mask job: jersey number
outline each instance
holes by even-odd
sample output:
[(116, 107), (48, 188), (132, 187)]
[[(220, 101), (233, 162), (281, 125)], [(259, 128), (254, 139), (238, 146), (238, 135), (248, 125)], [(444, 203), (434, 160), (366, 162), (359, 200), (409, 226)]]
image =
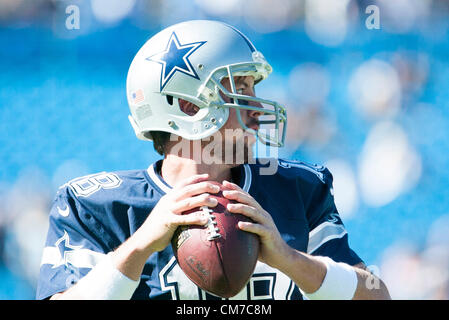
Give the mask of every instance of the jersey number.
[[(234, 300), (243, 300), (290, 299), (294, 289), (293, 281), (284, 274), (262, 263), (258, 262), (254, 273), (246, 286), (235, 296), (229, 299)], [(170, 291), (173, 300), (216, 300), (221, 298), (211, 294), (201, 289), (192, 282), (184, 273), (179, 266), (174, 256), (165, 267), (161, 271), (159, 275), (162, 290)]]
[(116, 174), (112, 173), (102, 172), (77, 179), (69, 183), (70, 187), (73, 191), (76, 196), (86, 197), (91, 195), (101, 189), (111, 189), (119, 187), (122, 181)]

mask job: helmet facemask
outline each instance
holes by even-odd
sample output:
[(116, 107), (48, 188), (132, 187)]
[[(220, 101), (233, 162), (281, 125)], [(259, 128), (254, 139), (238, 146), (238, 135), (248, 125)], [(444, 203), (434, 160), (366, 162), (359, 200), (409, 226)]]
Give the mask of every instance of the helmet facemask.
[[(269, 72), (271, 72), (271, 67), (265, 62), (252, 62), (248, 63), (240, 63), (221, 67), (214, 70), (205, 82), (205, 86), (201, 87), (199, 99), (206, 101), (210, 108), (216, 107), (221, 108), (235, 108), (238, 121), (244, 131), (254, 135), (258, 138), (260, 142), (269, 146), (280, 147), (284, 145), (286, 130), (287, 118), (285, 108), (274, 101), (268, 100), (253, 96), (240, 94), (237, 91), (234, 77), (239, 76), (253, 76), (256, 84), (267, 77)], [(248, 110), (260, 112), (261, 115), (258, 122), (259, 126), (258, 130), (251, 129), (245, 124), (241, 117), (240, 110)], [(225, 78), (229, 78), (231, 91), (225, 88), (221, 81)], [(248, 102), (257, 102), (264, 107), (251, 106)], [(227, 97), (232, 102), (227, 102), (223, 99), (222, 95)]]

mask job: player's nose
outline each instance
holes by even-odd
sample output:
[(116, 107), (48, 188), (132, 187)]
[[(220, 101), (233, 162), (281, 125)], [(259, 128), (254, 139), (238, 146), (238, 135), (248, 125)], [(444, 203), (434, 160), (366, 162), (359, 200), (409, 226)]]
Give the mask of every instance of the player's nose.
[(264, 108), (262, 104), (260, 102), (254, 101), (250, 101), (248, 105), (254, 107), (256, 107), (260, 110), (248, 110), (248, 116), (256, 119), (260, 116), (264, 114), (263, 108)]

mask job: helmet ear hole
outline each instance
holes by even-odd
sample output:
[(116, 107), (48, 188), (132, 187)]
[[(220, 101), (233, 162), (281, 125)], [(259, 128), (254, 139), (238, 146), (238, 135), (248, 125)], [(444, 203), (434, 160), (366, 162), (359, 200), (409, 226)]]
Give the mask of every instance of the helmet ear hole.
[(179, 107), (182, 112), (190, 116), (193, 116), (197, 114), (200, 109), (199, 107), (192, 103), (188, 101), (182, 99), (178, 99)]
[(169, 105), (173, 105), (173, 96), (169, 95), (166, 95), (167, 102)]

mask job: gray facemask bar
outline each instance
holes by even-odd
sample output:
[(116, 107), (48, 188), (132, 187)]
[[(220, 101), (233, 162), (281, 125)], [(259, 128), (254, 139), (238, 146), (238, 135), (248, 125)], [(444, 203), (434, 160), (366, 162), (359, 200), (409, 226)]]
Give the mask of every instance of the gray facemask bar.
[[(263, 143), (269, 146), (280, 147), (284, 146), (286, 134), (287, 118), (285, 108), (274, 101), (264, 99), (247, 95), (237, 94), (232, 69), (237, 69), (233, 72), (243, 73), (248, 72), (249, 76), (252, 72), (256, 72), (255, 68), (260, 64), (258, 63), (244, 63), (242, 64), (231, 65), (217, 69), (211, 75), (216, 75), (220, 70), (222, 74), (226, 69), (226, 73), (222, 76), (218, 78), (212, 76), (208, 79), (213, 82), (218, 89), (226, 96), (234, 101), (233, 103), (226, 103), (218, 93), (218, 96), (221, 102), (211, 102), (211, 105), (230, 108), (234, 108), (238, 110), (250, 110), (257, 111), (265, 115), (270, 115), (275, 116), (275, 120), (260, 120), (259, 122), (260, 126), (267, 124), (275, 124), (275, 132), (274, 137), (259, 130), (257, 131), (246, 126), (241, 117), (240, 112), (237, 112), (237, 118), (241, 126), (245, 131), (254, 135)], [(258, 107), (246, 105), (242, 105), (237, 102), (240, 100), (251, 101), (272, 106), (274, 110), (269, 110)], [(221, 80), (227, 75), (230, 80), (231, 88), (232, 92), (230, 92), (221, 84)], [(283, 123), (281, 135), (280, 132), (280, 124)], [(261, 63), (259, 67), (264, 67)]]

